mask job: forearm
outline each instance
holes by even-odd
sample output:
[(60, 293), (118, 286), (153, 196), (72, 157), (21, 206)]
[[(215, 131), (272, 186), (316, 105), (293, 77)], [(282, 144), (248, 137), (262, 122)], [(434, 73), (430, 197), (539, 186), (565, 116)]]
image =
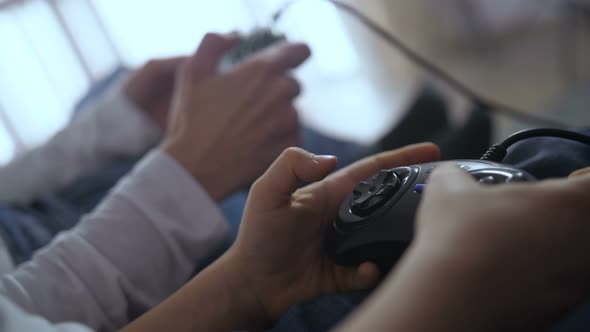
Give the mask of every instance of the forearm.
[(192, 178), (170, 158), (160, 152), (156, 152), (138, 165), (137, 169), (118, 186), (99, 207), (73, 230), (60, 236), (47, 248), (43, 250), (29, 263), (22, 266), (13, 274), (5, 278), (0, 286), (1, 293), (30, 313), (45, 317), (53, 322), (69, 321), (80, 322), (97, 329), (117, 329), (128, 323), (133, 318), (160, 302), (186, 282), (200, 260), (207, 258), (226, 238), (227, 226), (216, 206)]
[[(185, 169), (190, 172), (193, 177), (197, 179), (201, 185), (209, 194), (214, 201), (220, 202), (238, 189), (236, 184), (240, 183), (240, 178), (235, 176), (239, 171), (239, 167), (232, 174), (226, 173), (222, 176), (219, 176), (218, 166), (209, 161), (199, 160), (195, 160), (194, 156), (195, 152), (199, 147), (191, 144), (186, 149), (186, 145), (178, 144), (179, 139), (175, 138), (166, 140), (162, 144), (161, 149), (174, 158)], [(206, 163), (214, 167), (204, 167)], [(182, 138), (182, 140), (189, 141), (191, 140)]]
[(29, 314), (23, 311), (12, 303), (8, 301), (0, 296), (0, 331), (7, 332), (20, 332), (24, 331), (47, 332), (91, 332), (91, 330), (84, 325), (73, 323), (67, 323), (53, 324), (42, 317)]
[(268, 326), (268, 322), (255, 296), (246, 289), (229, 280), (236, 275), (223, 257), (205, 270), (200, 273), (191, 281), (163, 303), (140, 318), (125, 328), (122, 332), (135, 332), (162, 331), (167, 330), (179, 332), (216, 331), (257, 330)]
[(40, 194), (61, 189), (82, 176), (87, 175), (107, 165), (116, 158), (138, 156), (155, 144), (161, 135), (160, 131), (144, 113), (130, 102), (120, 90), (121, 81), (114, 84), (106, 95), (91, 103), (72, 119), (70, 123), (47, 142), (40, 146), (28, 151), (0, 169), (0, 201), (12, 203), (26, 203)]

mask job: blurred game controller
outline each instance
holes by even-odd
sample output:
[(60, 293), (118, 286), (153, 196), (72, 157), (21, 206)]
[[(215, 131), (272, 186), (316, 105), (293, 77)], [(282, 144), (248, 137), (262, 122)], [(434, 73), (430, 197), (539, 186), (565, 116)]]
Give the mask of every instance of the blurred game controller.
[(282, 34), (276, 32), (271, 29), (265, 28), (261, 28), (253, 31), (243, 37), (239, 44), (225, 54), (219, 64), (219, 70), (222, 72), (226, 72), (230, 70), (250, 56), (257, 53), (274, 44), (279, 42), (286, 41), (286, 37)]
[[(359, 184), (340, 206), (337, 217), (327, 232), (325, 246), (327, 252), (337, 264), (354, 266), (368, 261), (376, 263), (383, 272), (388, 271), (402, 255), (412, 240), (414, 233), (414, 221), (419, 202), (423, 191), (427, 185), (427, 180), (432, 171), (442, 163), (431, 163), (383, 170), (369, 179)], [(466, 171), (480, 183), (489, 185), (536, 180), (531, 175), (514, 167), (495, 162), (479, 160), (456, 160), (452, 161)]]

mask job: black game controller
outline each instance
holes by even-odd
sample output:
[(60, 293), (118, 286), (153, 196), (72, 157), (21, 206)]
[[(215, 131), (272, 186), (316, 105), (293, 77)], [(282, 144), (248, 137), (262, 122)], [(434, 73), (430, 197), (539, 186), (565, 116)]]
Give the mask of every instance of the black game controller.
[(272, 45), (279, 42), (286, 41), (286, 37), (282, 34), (276, 32), (271, 29), (265, 28), (261, 28), (253, 31), (243, 37), (239, 44), (226, 53), (222, 58), (219, 65), (219, 69), (221, 72), (225, 72), (229, 71), (248, 57), (263, 50)]
[[(342, 265), (356, 265), (369, 261), (376, 263), (384, 271), (388, 271), (401, 256), (413, 238), (415, 214), (428, 178), (432, 171), (442, 163), (431, 163), (383, 170), (369, 179), (360, 183), (341, 205), (336, 219), (327, 232), (325, 245), (327, 253), (332, 257), (335, 263)], [(454, 160), (457, 164), (475, 178), (478, 182), (488, 185), (536, 180), (532, 176), (521, 170), (501, 163), (479, 160)]]

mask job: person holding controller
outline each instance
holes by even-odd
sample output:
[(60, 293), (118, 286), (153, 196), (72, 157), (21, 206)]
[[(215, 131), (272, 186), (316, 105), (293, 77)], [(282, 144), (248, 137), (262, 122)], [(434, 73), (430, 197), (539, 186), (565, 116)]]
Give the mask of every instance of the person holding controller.
[[(420, 144), (372, 156), (333, 173), (337, 160), (330, 156), (317, 156), (297, 148), (288, 148), (253, 185), (237, 240), (223, 256), (185, 284), (191, 273), (191, 263), (203, 257), (224, 231), (224, 225), (213, 201), (248, 182), (265, 167), (234, 167), (248, 159), (273, 160), (265, 155), (248, 155), (237, 129), (230, 137), (212, 132), (204, 120), (216, 115), (215, 126), (223, 129), (246, 104), (252, 121), (270, 106), (293, 95), (296, 88), (282, 74), (309, 56), (306, 46), (290, 43), (278, 45), (224, 75), (213, 73), (211, 63), (189, 59), (179, 76), (179, 87), (173, 99), (173, 114), (163, 142), (107, 198), (94, 213), (0, 282), (0, 323), (4, 331), (74, 331), (105, 330), (142, 331), (209, 331), (256, 330), (270, 327), (292, 305), (320, 296), (375, 287), (381, 277), (386, 277), (362, 308), (336, 329), (351, 330), (457, 331), (518, 330), (546, 327), (589, 294), (590, 264), (586, 256), (590, 245), (590, 225), (587, 221), (590, 205), (590, 174), (582, 172), (570, 178), (491, 187), (480, 186), (462, 171), (452, 167), (440, 167), (432, 174), (418, 212), (416, 238), (395, 269), (388, 276), (380, 276), (377, 267), (369, 261), (353, 268), (334, 265), (323, 249), (325, 230), (332, 223), (342, 200), (360, 181), (382, 169), (436, 161), (440, 150), (432, 144)], [(251, 137), (249, 144), (286, 131), (280, 119), (272, 127)], [(210, 153), (217, 148), (239, 146), (245, 152), (211, 158)], [(215, 35), (207, 37), (202, 44), (218, 43), (220, 54), (232, 39)], [(275, 86), (274, 97), (259, 94), (262, 87)], [(250, 86), (236, 83), (246, 77), (253, 82)], [(199, 148), (195, 142), (208, 142)], [(223, 170), (228, 178), (217, 176)]]

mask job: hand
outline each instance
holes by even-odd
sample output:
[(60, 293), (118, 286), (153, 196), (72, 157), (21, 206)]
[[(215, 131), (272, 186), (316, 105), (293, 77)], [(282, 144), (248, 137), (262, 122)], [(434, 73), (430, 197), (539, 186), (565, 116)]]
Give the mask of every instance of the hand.
[(585, 297), (590, 289), (590, 259), (586, 256), (590, 249), (590, 176), (527, 184), (487, 187), (476, 184), (472, 177), (452, 166), (433, 175), (418, 217), (418, 237), (417, 246), (430, 253), (439, 252), (453, 260), (458, 257), (478, 284), (466, 283), (462, 286), (472, 286), (470, 296), (483, 302), (481, 307), (496, 313), (491, 318), (497, 323), (501, 322), (500, 328), (514, 328), (520, 330), (532, 328), (542, 328), (545, 323), (551, 322)]
[(590, 221), (590, 177), (588, 173), (566, 179), (489, 187), (478, 184), (466, 173), (453, 166), (438, 168), (430, 178), (417, 218), (417, 234), (410, 249), (383, 288), (349, 329), (360, 329), (360, 323), (373, 324), (369, 329), (379, 329), (457, 331), (500, 331), (544, 330), (590, 293)]
[(250, 58), (229, 73), (218, 73), (217, 66), (223, 54), (240, 41), (237, 35), (226, 36), (207, 34), (196, 53), (187, 62), (180, 74), (174, 99), (171, 123), (163, 145), (165, 150), (197, 178), (214, 199), (219, 200), (233, 192), (252, 183), (286, 147), (300, 145), (300, 129), (297, 112), (292, 101), (300, 92), (299, 84), (288, 75), (289, 71), (298, 66), (310, 56), (310, 50), (306, 45), (295, 43), (283, 43), (275, 45)]
[(583, 175), (590, 174), (590, 167), (588, 167), (576, 171), (571, 174), (570, 177), (582, 176)]
[(177, 57), (173, 58), (152, 60), (148, 62), (132, 75), (123, 88), (124, 92), (131, 101), (148, 115), (160, 129), (165, 130), (167, 126), (168, 118), (174, 86), (176, 73), (181, 65), (189, 57)]
[[(333, 219), (341, 202), (357, 183), (369, 177), (381, 169), (436, 160), (440, 154), (438, 148), (431, 144), (421, 144), (367, 158), (326, 177), (335, 168), (336, 158), (329, 156), (315, 156), (297, 148), (287, 149), (252, 187), (237, 241), (226, 254), (204, 270), (168, 299), (126, 327), (123, 331), (227, 331), (260, 329), (279, 317), (289, 306), (313, 297), (354, 289), (362, 289), (372, 286), (378, 278), (378, 270), (376, 266), (367, 263), (355, 268), (337, 267), (323, 254), (322, 246), (325, 229)], [(312, 182), (303, 188), (297, 189), (301, 182)]]
[[(292, 148), (285, 151), (261, 178), (253, 185), (236, 242), (220, 260), (227, 267), (225, 275), (232, 279), (228, 283), (234, 285), (234, 289), (248, 290), (257, 301), (250, 308), (258, 306), (265, 317), (271, 320), (276, 319), (292, 305), (312, 298), (344, 291), (366, 289), (374, 286), (379, 276), (378, 268), (373, 263), (366, 263), (356, 267), (344, 267), (335, 265), (324, 253), (323, 246), (325, 229), (334, 219), (340, 204), (358, 183), (382, 169), (437, 160), (439, 156), (439, 149), (431, 144), (421, 144), (369, 157), (328, 176), (336, 165), (336, 158), (328, 156), (316, 156), (297, 148)], [(301, 183), (312, 183), (299, 189)]]

